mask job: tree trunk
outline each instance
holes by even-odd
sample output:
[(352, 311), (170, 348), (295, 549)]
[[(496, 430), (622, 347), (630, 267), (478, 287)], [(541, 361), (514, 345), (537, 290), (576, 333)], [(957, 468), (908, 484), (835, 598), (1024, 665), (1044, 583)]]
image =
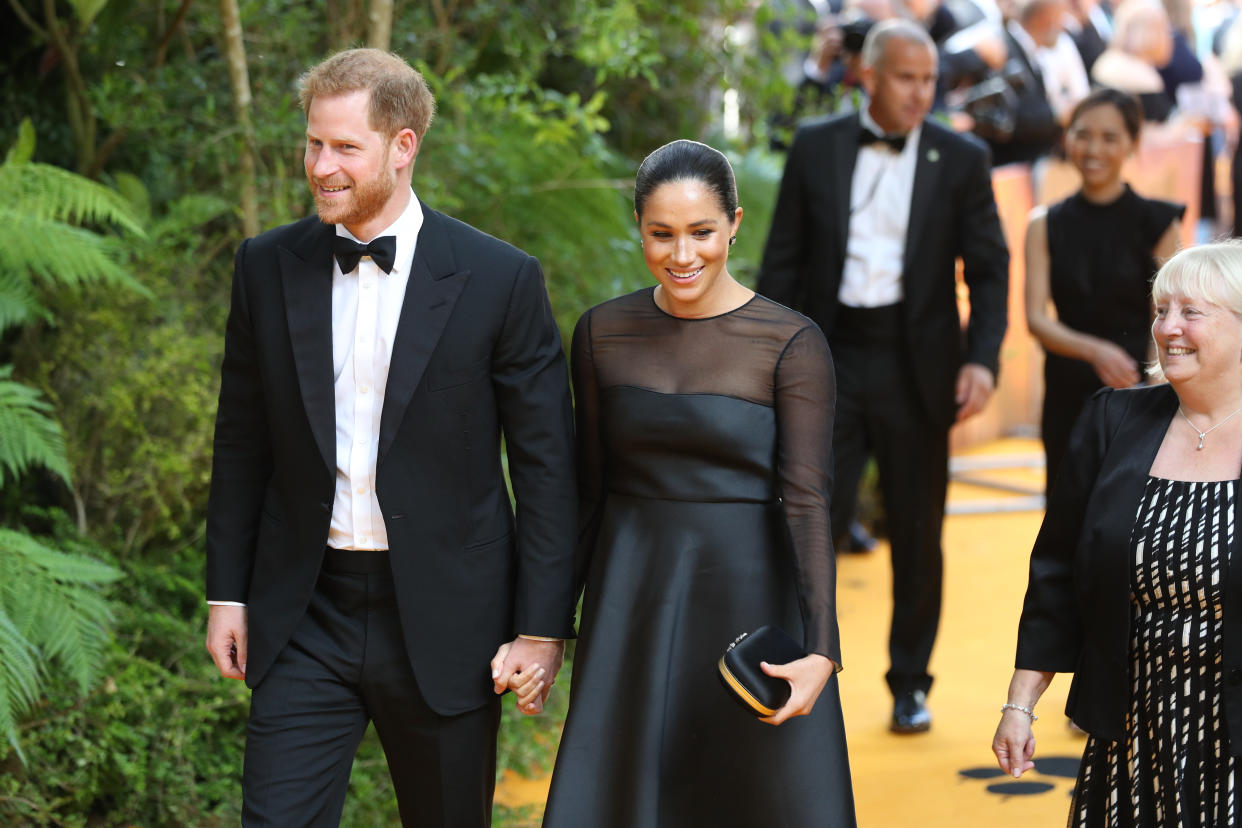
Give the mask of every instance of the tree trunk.
[(244, 233), (249, 237), (259, 233), (258, 205), (253, 130), (250, 114), (251, 96), (246, 55), (237, 0), (220, 0), (222, 32), (237, 120), (242, 136), (239, 161), (240, 185), (240, 195)]
[(387, 51), (391, 51), (391, 37), (394, 7), (393, 0), (370, 0), (368, 12), (368, 36), (367, 43), (370, 47)]
[(358, 45), (361, 40), (361, 33), (363, 29), (363, 0), (328, 0), (325, 7), (331, 47), (334, 52)]

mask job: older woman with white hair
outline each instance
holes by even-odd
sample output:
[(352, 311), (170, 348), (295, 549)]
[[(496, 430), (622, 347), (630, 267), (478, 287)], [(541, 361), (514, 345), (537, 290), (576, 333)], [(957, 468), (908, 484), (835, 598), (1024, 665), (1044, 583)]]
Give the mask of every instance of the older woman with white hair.
[(1032, 552), (1028, 588), (1019, 627), (1016, 667), (992, 746), (1002, 769), (1016, 778), (1033, 767), (1035, 705), (1056, 672), (1074, 672), (1066, 713), (1089, 735), (1073, 797), (1070, 826), (1233, 826), (1239, 821), (1237, 755), (1242, 752), (1242, 562), (1236, 525), (1242, 448), (1242, 242), (1224, 242), (1183, 250), (1162, 266), (1152, 286), (1156, 315), (1152, 330), (1164, 384), (1123, 390), (1103, 389), (1091, 399), (1075, 427), (1063, 469)]

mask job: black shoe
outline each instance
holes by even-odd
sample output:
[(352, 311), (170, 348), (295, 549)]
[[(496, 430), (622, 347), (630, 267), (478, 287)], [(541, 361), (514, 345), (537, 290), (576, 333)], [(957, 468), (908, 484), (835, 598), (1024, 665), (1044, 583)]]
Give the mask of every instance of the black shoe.
[(851, 521), (845, 536), (839, 539), (835, 545), (838, 552), (855, 553), (869, 552), (874, 549), (878, 543), (877, 539), (858, 521)]
[(931, 726), (931, 715), (926, 705), (926, 693), (920, 689), (901, 693), (895, 697), (894, 708), (890, 728), (892, 732), (905, 734), (927, 732)]

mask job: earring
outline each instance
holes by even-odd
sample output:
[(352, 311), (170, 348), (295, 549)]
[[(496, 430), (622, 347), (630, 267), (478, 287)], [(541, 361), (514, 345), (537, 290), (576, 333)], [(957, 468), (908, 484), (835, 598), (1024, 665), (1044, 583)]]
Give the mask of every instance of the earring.
[(737, 236), (735, 235), (731, 237), (730, 236), (729, 243), (730, 246), (734, 245), (737, 240)]

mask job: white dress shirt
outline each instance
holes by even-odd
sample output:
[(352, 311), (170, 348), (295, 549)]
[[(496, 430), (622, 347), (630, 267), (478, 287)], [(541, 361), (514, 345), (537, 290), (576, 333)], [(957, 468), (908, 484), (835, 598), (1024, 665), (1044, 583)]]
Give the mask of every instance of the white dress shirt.
[[(895, 304), (903, 299), (902, 274), (906, 238), (921, 129), (921, 125), (911, 130), (901, 154), (896, 153), (887, 145), (878, 143), (859, 147), (851, 183), (847, 249), (838, 296), (840, 304), (852, 307), (869, 308)], [(861, 126), (883, 136), (884, 131), (877, 126), (867, 110), (861, 110)]]
[[(395, 235), (397, 239), (395, 264), (388, 275), (365, 255), (354, 270), (344, 275), (334, 256), (332, 287), (332, 323), (336, 437), (336, 490), (327, 545), (345, 549), (388, 549), (386, 529), (375, 491), (375, 479), (380, 423), (393, 344), (423, 216), (420, 203), (411, 190), (410, 203), (397, 221), (375, 236)], [(336, 225), (336, 234), (362, 242), (372, 241), (355, 238), (343, 225)], [(207, 601), (213, 605), (246, 606), (243, 602)]]
[(1080, 53), (1071, 36), (1063, 30), (1053, 48), (1040, 48), (1038, 52), (1046, 95), (1055, 115), (1063, 122), (1067, 120), (1074, 107), (1090, 92), (1090, 82)]
[[(375, 481), (380, 424), (393, 345), (423, 216), (419, 201), (411, 192), (409, 205), (399, 218), (375, 237), (395, 235), (397, 239), (395, 265), (387, 274), (365, 255), (353, 272), (343, 274), (338, 263), (333, 260), (332, 321), (336, 438), (336, 490), (327, 545), (335, 548), (377, 550), (388, 549), (386, 529), (375, 491)], [(357, 239), (342, 225), (336, 225), (336, 234), (365, 243), (371, 239)]]

